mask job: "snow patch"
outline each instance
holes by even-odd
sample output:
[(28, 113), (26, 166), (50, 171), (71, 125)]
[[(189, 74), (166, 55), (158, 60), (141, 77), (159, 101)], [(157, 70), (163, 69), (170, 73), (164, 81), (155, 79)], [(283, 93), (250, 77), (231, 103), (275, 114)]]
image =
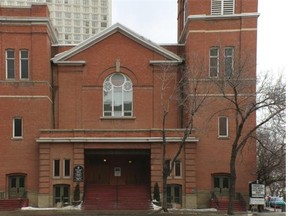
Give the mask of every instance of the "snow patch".
[(46, 211), (49, 210), (81, 210), (82, 204), (82, 203), (76, 206), (73, 206), (71, 205), (59, 208), (46, 208), (30, 207), (22, 207), (21, 210), (35, 210), (40, 211), (38, 210), (42, 211), (41, 210), (45, 211), (46, 209)]

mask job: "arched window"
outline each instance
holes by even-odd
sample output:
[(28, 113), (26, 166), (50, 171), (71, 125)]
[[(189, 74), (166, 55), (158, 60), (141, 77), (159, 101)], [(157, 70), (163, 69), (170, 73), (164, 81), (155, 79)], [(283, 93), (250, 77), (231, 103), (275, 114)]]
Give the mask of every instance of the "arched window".
[(106, 78), (103, 84), (103, 115), (106, 116), (121, 117), (128, 116), (132, 116), (133, 96), (133, 89), (131, 80), (128, 77), (121, 73), (115, 73)]

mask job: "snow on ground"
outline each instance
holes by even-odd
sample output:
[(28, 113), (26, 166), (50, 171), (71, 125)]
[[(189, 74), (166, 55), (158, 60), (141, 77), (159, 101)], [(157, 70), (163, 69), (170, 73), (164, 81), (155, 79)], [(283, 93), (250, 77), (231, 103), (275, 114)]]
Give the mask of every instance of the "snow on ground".
[[(44, 210), (42, 211), (49, 210), (81, 210), (82, 204), (81, 204), (77, 206), (67, 206), (63, 207), (47, 208), (29, 207), (22, 207), (21, 210)], [(201, 209), (184, 209), (172, 208), (169, 210), (185, 211), (189, 211), (206, 212), (215, 212), (218, 210), (213, 208)], [(160, 206), (156, 206), (158, 205), (153, 204), (153, 210), (160, 210), (163, 208)]]
[(48, 210), (81, 210), (82, 204), (75, 206), (68, 206), (57, 208), (45, 208), (29, 207), (22, 207), (21, 210), (45, 210), (43, 211)]

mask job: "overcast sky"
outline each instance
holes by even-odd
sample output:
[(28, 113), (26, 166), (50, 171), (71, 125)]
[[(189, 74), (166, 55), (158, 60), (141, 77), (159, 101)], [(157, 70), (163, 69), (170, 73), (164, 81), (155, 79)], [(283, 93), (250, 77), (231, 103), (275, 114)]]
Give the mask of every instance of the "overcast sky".
[[(119, 22), (137, 33), (157, 43), (177, 43), (177, 0), (112, 0), (112, 24)], [(258, 71), (264, 71), (271, 70), (277, 72), (288, 69), (288, 43), (287, 16), (288, 0), (258, 0), (258, 11), (260, 14), (258, 21), (258, 58), (257, 62), (258, 66)]]

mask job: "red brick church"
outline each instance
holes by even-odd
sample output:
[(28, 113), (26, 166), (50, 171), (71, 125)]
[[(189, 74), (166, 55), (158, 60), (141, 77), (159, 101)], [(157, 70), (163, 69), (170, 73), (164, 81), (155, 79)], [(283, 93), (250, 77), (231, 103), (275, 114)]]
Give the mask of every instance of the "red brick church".
[[(79, 183), (83, 207), (89, 209), (144, 209), (150, 207), (155, 184), (160, 185), (160, 193), (162, 197), (162, 87), (163, 81), (160, 77), (167, 73), (163, 68), (169, 66), (169, 74), (176, 80), (181, 80), (182, 68), (195, 66), (194, 56), (198, 56), (202, 63), (203, 73), (201, 79), (203, 85), (224, 76), (236, 57), (244, 55), (248, 52), (256, 65), (257, 9), (257, 0), (178, 0), (178, 44), (160, 46), (120, 24), (115, 24), (74, 47), (57, 44), (57, 34), (49, 19), (49, 12), (46, 5), (35, 4), (28, 8), (0, 8), (0, 148), (1, 155), (0, 172), (0, 202), (22, 198), (29, 201), (30, 206), (49, 207), (72, 203), (75, 186)], [(195, 119), (195, 128), (189, 136), (182, 152), (175, 162), (174, 170), (168, 178), (168, 202), (173, 206), (185, 208), (208, 208), (212, 198), (226, 196), (229, 185), (229, 165), (232, 139), (235, 133), (233, 117), (229, 112), (225, 112), (227, 104), (216, 91), (209, 91), (207, 102)], [(248, 145), (237, 159), (237, 193), (242, 201), (248, 198), (248, 183), (256, 179), (256, 145)], [(165, 126), (167, 133), (167, 161), (173, 158), (181, 140), (186, 120), (178, 99), (170, 104), (170, 112)], [(249, 79), (256, 80), (256, 67), (252, 66), (247, 74)], [(256, 116), (251, 116), (251, 125), (255, 124)]]

